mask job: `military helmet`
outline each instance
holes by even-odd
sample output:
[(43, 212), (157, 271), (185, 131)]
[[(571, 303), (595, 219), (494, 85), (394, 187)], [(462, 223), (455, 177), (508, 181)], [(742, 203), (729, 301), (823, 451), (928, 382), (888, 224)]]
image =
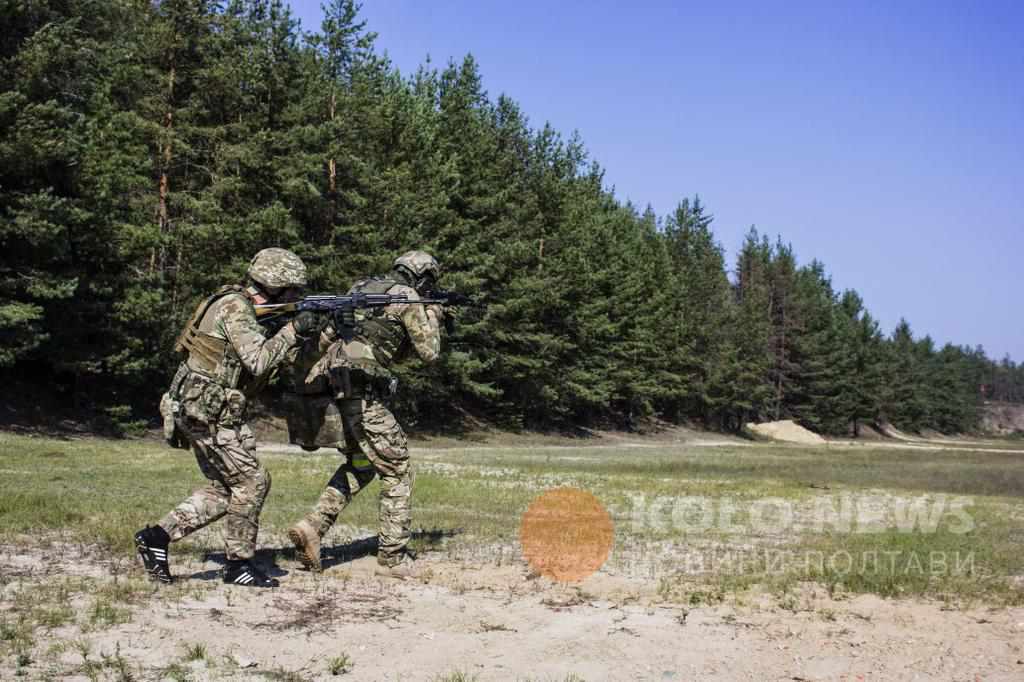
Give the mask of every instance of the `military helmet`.
[(294, 287), (304, 287), (307, 283), (306, 267), (302, 260), (294, 253), (288, 250), (280, 248), (267, 248), (260, 251), (253, 257), (248, 270), (248, 276), (262, 287), (274, 289)]
[(405, 253), (397, 258), (393, 264), (393, 269), (406, 269), (414, 278), (418, 282), (424, 281), (427, 277), (431, 277), (435, 280), (440, 277), (440, 266), (437, 260), (433, 256), (426, 252), (418, 250), (414, 250)]

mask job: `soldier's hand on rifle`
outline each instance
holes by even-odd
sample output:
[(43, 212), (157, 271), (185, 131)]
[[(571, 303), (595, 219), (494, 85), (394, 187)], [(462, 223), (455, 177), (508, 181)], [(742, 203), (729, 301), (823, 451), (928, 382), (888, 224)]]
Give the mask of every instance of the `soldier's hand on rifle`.
[(326, 319), (322, 316), (310, 311), (301, 311), (292, 321), (293, 327), (296, 333), (300, 338), (307, 339), (312, 337), (318, 335), (326, 323)]
[(455, 333), (456, 321), (459, 314), (459, 309), (455, 306), (444, 308), (444, 327), (446, 334), (450, 336)]
[(425, 306), (428, 316), (432, 316), (439, 323), (443, 322), (446, 316), (444, 308), (439, 304), (429, 304)]

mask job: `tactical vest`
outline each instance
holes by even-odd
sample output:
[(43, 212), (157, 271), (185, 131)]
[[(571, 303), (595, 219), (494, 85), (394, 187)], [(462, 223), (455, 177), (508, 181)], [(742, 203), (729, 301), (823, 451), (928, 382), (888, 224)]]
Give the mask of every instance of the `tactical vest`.
[[(356, 311), (357, 333), (372, 350), (375, 360), (387, 368), (400, 352), (408, 334), (400, 317), (391, 311), (391, 305), (386, 308), (360, 309)], [(384, 294), (394, 287), (405, 283), (390, 279), (373, 277), (356, 283), (348, 293)]]
[(242, 365), (233, 348), (228, 341), (199, 330), (201, 322), (214, 303), (228, 295), (244, 293), (244, 288), (237, 285), (229, 285), (222, 288), (199, 305), (180, 335), (175, 346), (176, 352), (187, 352), (188, 356), (184, 363), (192, 371), (202, 375), (226, 389), (236, 389), (240, 381)]

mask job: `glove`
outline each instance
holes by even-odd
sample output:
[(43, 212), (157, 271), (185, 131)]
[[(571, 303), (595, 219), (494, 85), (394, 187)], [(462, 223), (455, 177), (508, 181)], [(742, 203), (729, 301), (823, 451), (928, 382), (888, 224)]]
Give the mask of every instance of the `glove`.
[(310, 311), (302, 311), (296, 316), (292, 322), (294, 330), (299, 337), (303, 339), (307, 339), (319, 334), (325, 325), (326, 321), (323, 317)]
[(428, 318), (432, 316), (436, 320), (439, 325), (443, 323), (445, 318), (445, 312), (442, 306), (438, 304), (431, 304), (426, 306), (425, 306)]
[(444, 323), (444, 327), (446, 335), (450, 336), (455, 333), (456, 321), (458, 312), (457, 308), (452, 307), (445, 310)]

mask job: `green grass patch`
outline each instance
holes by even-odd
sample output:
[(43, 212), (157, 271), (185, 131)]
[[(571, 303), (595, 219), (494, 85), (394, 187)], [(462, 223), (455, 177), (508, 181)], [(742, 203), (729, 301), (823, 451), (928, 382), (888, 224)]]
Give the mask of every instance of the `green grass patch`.
[[(589, 490), (609, 508), (616, 528), (616, 548), (609, 566), (617, 571), (633, 560), (653, 561), (649, 576), (659, 581), (664, 597), (686, 603), (712, 603), (722, 595), (762, 584), (780, 592), (808, 580), (843, 591), (967, 598), (1015, 604), (1021, 597), (1010, 578), (1024, 574), (1024, 448), (1003, 440), (1006, 449), (995, 452), (857, 447), (802, 447), (767, 444), (705, 448), (671, 444), (645, 448), (533, 447), (447, 451), (414, 448), (414, 548), (443, 551), (458, 559), (499, 562), (515, 558), (520, 519), (532, 500), (546, 489), (569, 485)], [(72, 539), (134, 561), (132, 533), (147, 523), (153, 523), (205, 482), (191, 454), (150, 442), (90, 439), (71, 441), (0, 434), (0, 543), (15, 547)], [(800, 517), (821, 497), (845, 496), (909, 500), (967, 499), (973, 527), (966, 533), (952, 532), (945, 521), (935, 532), (886, 530), (882, 532), (828, 531), (800, 526), (780, 533), (724, 531), (716, 525), (696, 533), (674, 524), (672, 502), (685, 497), (738, 506), (734, 521), (750, 526), (750, 506), (767, 497), (791, 503)], [(311, 455), (261, 454), (273, 477), (273, 488), (262, 515), (261, 544), (272, 551), (292, 552), (283, 532), (308, 511), (341, 460), (333, 451)], [(124, 622), (131, 607), (153, 589), (143, 580), (122, 577), (94, 592), (83, 616), (96, 628)], [(375, 534), (379, 485), (375, 482), (356, 497), (324, 544), (328, 547)], [(18, 614), (32, 627), (58, 628), (68, 616), (67, 597), (31, 597), (35, 605)], [(681, 569), (688, 552), (711, 550), (746, 552), (743, 567), (693, 573)], [(218, 533), (203, 532), (173, 546), (172, 557), (222, 552)], [(637, 499), (663, 506), (637, 523)], [(796, 559), (780, 563), (779, 555), (759, 556), (764, 550), (791, 553)], [(500, 555), (481, 553), (481, 548), (500, 548)], [(70, 594), (81, 587), (68, 584)]]
[(187, 645), (185, 649), (185, 660), (188, 661), (207, 660), (208, 655), (207, 647), (202, 643), (194, 643), (196, 644)]
[(131, 611), (127, 609), (118, 607), (106, 601), (98, 600), (93, 603), (89, 613), (89, 620), (91, 625), (99, 627), (110, 627), (129, 622), (131, 619)]
[(327, 666), (329, 673), (333, 676), (337, 676), (346, 674), (352, 670), (354, 666), (354, 663), (348, 654), (342, 654), (330, 659)]

